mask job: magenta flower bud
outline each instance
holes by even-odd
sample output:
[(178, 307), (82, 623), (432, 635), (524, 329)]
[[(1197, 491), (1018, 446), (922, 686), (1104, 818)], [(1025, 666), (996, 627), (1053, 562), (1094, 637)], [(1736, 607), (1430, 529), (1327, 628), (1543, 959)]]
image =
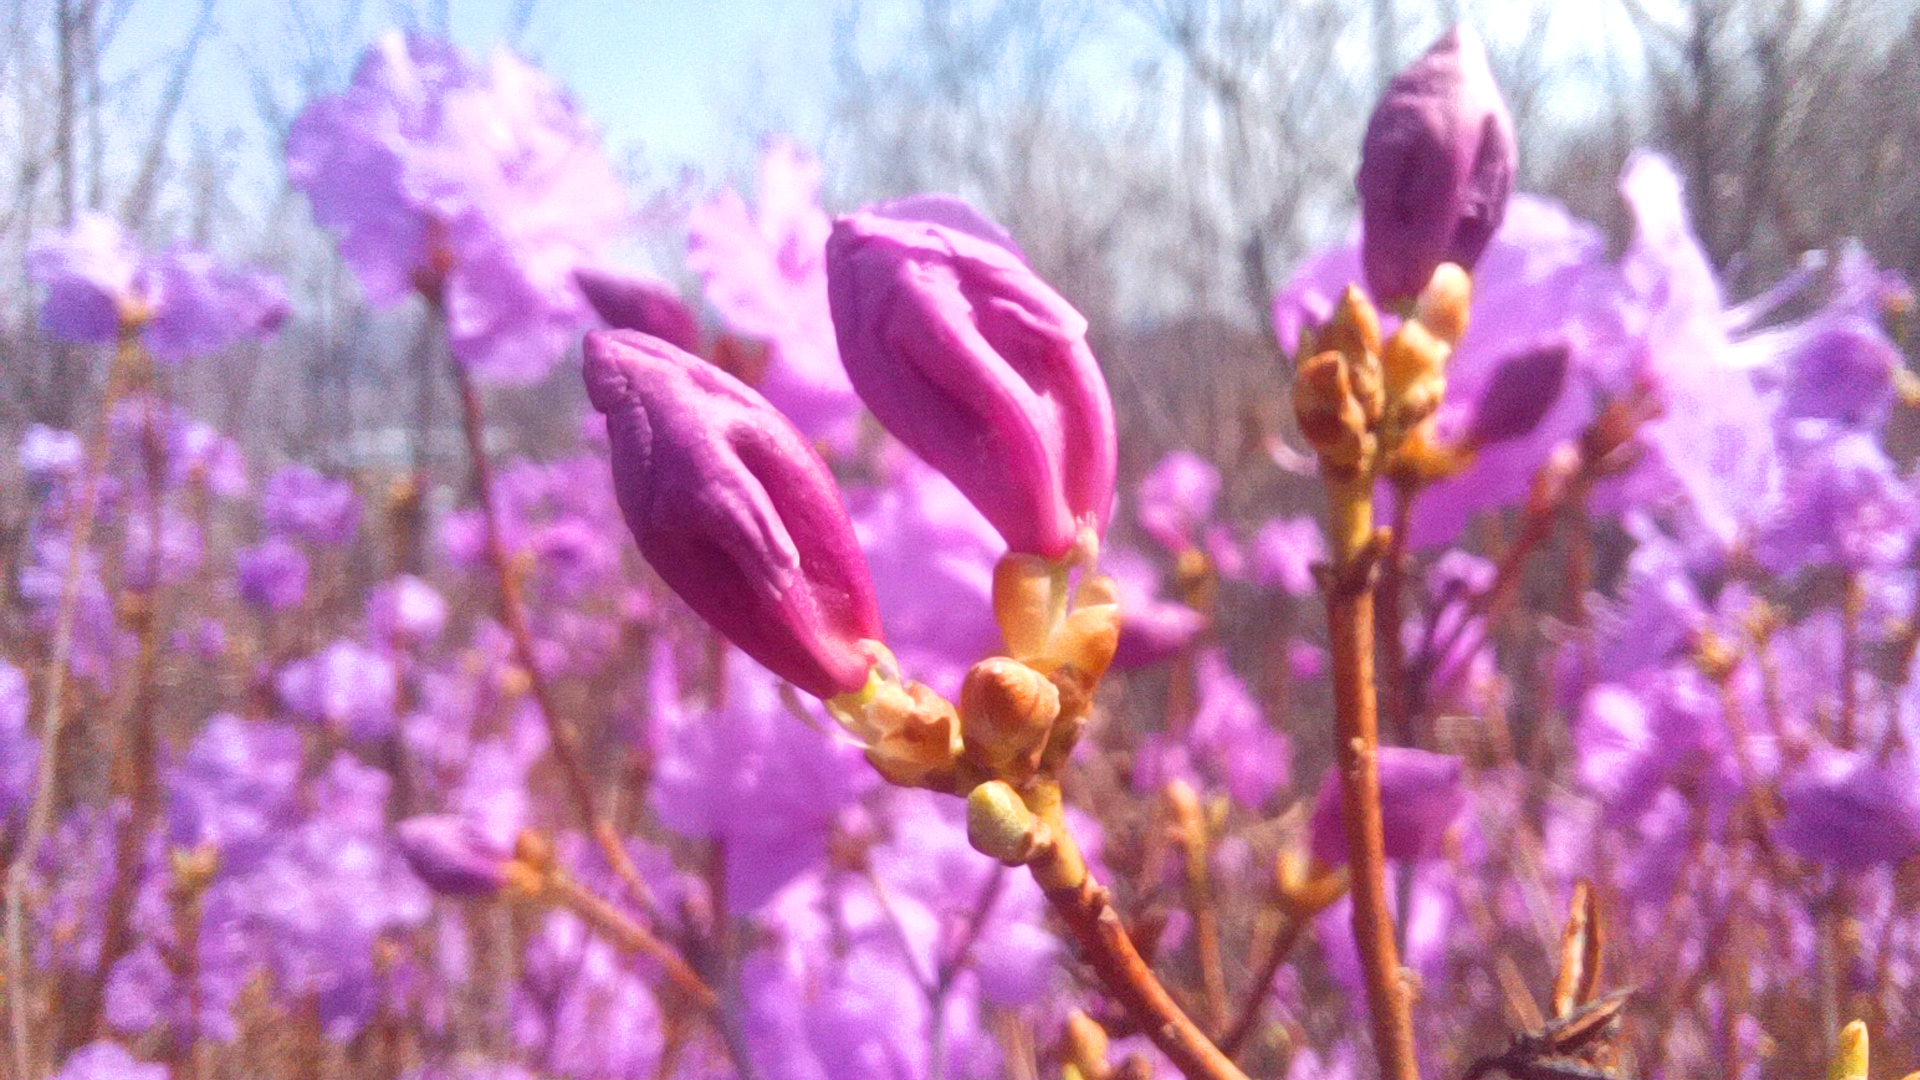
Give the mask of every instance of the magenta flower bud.
[(574, 270), (574, 279), (594, 311), (612, 328), (636, 331), (658, 337), (687, 352), (698, 354), (701, 343), (700, 327), (693, 311), (674, 289), (663, 282), (608, 269), (582, 267)]
[(1368, 284), (1378, 302), (1392, 304), (1416, 297), (1442, 262), (1453, 262), (1470, 271), (1502, 222), (1518, 162), (1512, 119), (1496, 85), (1479, 38), (1470, 28), (1457, 25), (1392, 80), (1372, 115), (1365, 134), (1357, 186), (1361, 203), (1363, 264)]
[(495, 895), (505, 884), (506, 865), (513, 855), (506, 847), (492, 840), (474, 822), (455, 814), (424, 814), (402, 820), (393, 827), (397, 848), (420, 879), (438, 894), (459, 897), (485, 897)]
[(866, 642), (881, 640), (880, 620), (868, 569), (832, 476), (823, 461), (787, 419), (755, 391), (731, 376), (660, 339), (629, 331), (599, 331), (585, 338), (585, 379), (592, 406), (606, 415), (616, 496), (640, 549), (662, 579), (701, 617), (763, 666), (816, 697), (827, 698), (865, 686), (873, 661)]
[(922, 196), (838, 218), (826, 248), (830, 307), (842, 358), (853, 386), (883, 426), (957, 486), (1016, 551), (1056, 558), (1068, 553), (1084, 520), (1103, 532), (1111, 513), (1116, 475), (1116, 425), (1105, 380), (1086, 342), (1087, 321), (1033, 272), (999, 228), (956, 201)]
[(1531, 433), (1558, 401), (1565, 384), (1570, 360), (1570, 348), (1564, 343), (1557, 343), (1522, 352), (1501, 362), (1491, 375), (1475, 407), (1467, 438), (1473, 445), (1482, 446), (1518, 439)]

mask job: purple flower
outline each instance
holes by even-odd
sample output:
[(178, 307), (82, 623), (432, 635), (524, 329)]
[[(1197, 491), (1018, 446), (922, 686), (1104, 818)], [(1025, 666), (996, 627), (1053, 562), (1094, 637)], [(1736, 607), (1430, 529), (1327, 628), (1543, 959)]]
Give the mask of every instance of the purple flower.
[(1119, 588), (1122, 624), (1118, 648), (1113, 660), (1114, 667), (1125, 670), (1148, 666), (1170, 658), (1194, 640), (1207, 624), (1207, 616), (1187, 605), (1160, 598), (1160, 573), (1146, 558), (1131, 550), (1110, 546), (1102, 551), (1102, 569), (1114, 578)]
[(821, 166), (812, 154), (789, 139), (770, 140), (762, 154), (758, 208), (751, 214), (741, 196), (730, 189), (695, 208), (689, 218), (688, 267), (702, 278), (708, 300), (733, 332), (770, 343), (770, 365), (759, 388), (805, 435), (837, 445), (850, 445), (859, 403), (842, 364), (828, 307), (825, 247), (831, 224), (817, 203)]
[(29, 484), (42, 491), (78, 476), (84, 464), (84, 449), (80, 437), (73, 432), (51, 428), (40, 424), (30, 424), (22, 438), (18, 455), (21, 467)]
[(585, 376), (592, 406), (607, 416), (615, 492), (639, 547), (659, 575), (701, 616), (753, 658), (809, 693), (825, 699), (864, 686), (873, 662), (865, 642), (880, 640), (880, 622), (869, 574), (831, 473), (805, 440), (763, 397), (727, 374), (657, 339), (624, 330), (587, 334)]
[(1361, 201), (1365, 274), (1375, 297), (1389, 304), (1412, 298), (1423, 289), (1439, 263), (1453, 262), (1471, 271), (1503, 219), (1518, 160), (1512, 120), (1496, 85), (1477, 34), (1465, 26), (1455, 26), (1391, 81), (1368, 123), (1356, 185)]
[(969, 666), (1000, 648), (1000, 632), (992, 617), (991, 590), (994, 566), (1006, 548), (998, 533), (945, 477), (894, 445), (884, 461), (882, 482), (869, 489), (850, 492), (855, 530), (870, 565), (887, 642), (904, 673), (949, 696), (956, 695)]
[(201, 421), (180, 417), (171, 425), (168, 482), (175, 487), (199, 483), (212, 493), (229, 498), (241, 496), (246, 490), (245, 464), (239, 444)]
[(1805, 858), (1856, 873), (1880, 864), (1896, 864), (1920, 853), (1920, 775), (1905, 756), (1881, 765), (1866, 754), (1821, 750), (1781, 783), (1784, 816), (1774, 832), (1783, 847)]
[(23, 814), (32, 798), (38, 775), (39, 741), (29, 733), (27, 725), (30, 697), (27, 681), (20, 669), (0, 659), (0, 839), (6, 838), (16, 817)]
[(407, 818), (393, 827), (397, 847), (417, 876), (434, 892), (455, 897), (484, 897), (494, 895), (505, 883), (505, 869), (511, 854), (466, 818), (452, 814), (426, 814)]
[(1136, 789), (1157, 790), (1173, 779), (1185, 779), (1203, 788), (1218, 786), (1243, 806), (1258, 809), (1290, 781), (1290, 743), (1285, 735), (1269, 725), (1263, 710), (1228, 664), (1225, 655), (1216, 647), (1199, 652), (1194, 665), (1196, 708), (1189, 730), (1180, 736), (1164, 732), (1153, 735), (1137, 757), (1133, 779)]
[(398, 684), (396, 668), (391, 660), (343, 637), (319, 652), (285, 665), (273, 681), (283, 707), (304, 720), (325, 725), (351, 738), (378, 738), (388, 733), (394, 725)]
[(551, 368), (588, 312), (572, 278), (575, 267), (595, 263), (625, 219), (623, 192), (592, 131), (554, 80), (504, 50), (476, 64), (446, 42), (393, 32), (370, 46), (346, 91), (310, 103), (292, 124), (287, 147), (289, 182), (309, 197), (316, 222), (338, 235), (342, 254), (374, 304), (389, 305), (418, 291), (441, 302), (454, 355), (479, 374), (511, 381), (532, 381)]
[(1221, 484), (1219, 469), (1189, 451), (1177, 450), (1168, 454), (1140, 482), (1138, 516), (1142, 529), (1171, 553), (1178, 554), (1195, 547), (1200, 529), (1210, 519)]
[(300, 733), (289, 725), (245, 720), (227, 713), (210, 718), (168, 776), (167, 839), (171, 847), (187, 850), (209, 846), (220, 856), (223, 872), (244, 871), (254, 866), (297, 818), (296, 805), (302, 762)]
[(1308, 595), (1316, 589), (1312, 567), (1326, 559), (1323, 533), (1318, 523), (1308, 515), (1289, 518), (1274, 518), (1265, 523), (1254, 537), (1252, 558), (1254, 580), (1265, 587), (1275, 588), (1295, 598)]
[(283, 611), (298, 605), (305, 596), (309, 571), (308, 559), (300, 548), (283, 537), (275, 535), (250, 548), (243, 549), (236, 554), (238, 588), (242, 599), (260, 609), (271, 612)]
[(314, 544), (342, 545), (351, 540), (359, 520), (360, 506), (352, 484), (346, 480), (329, 478), (303, 465), (291, 465), (282, 469), (268, 480), (260, 505), (262, 522), (270, 530), (287, 533)]
[(1102, 532), (1111, 513), (1116, 467), (1115, 421), (1105, 381), (1086, 343), (1087, 322), (1029, 268), (1013, 249), (969, 231), (895, 216), (925, 203), (883, 205), (837, 220), (827, 251), (829, 296), (841, 353), (855, 387), (883, 426), (958, 486), (1016, 550), (1059, 558), (1071, 548), (1083, 521)]
[(811, 704), (812, 725), (793, 715), (782, 701), (777, 681), (736, 654), (728, 654), (722, 705), (707, 709), (683, 698), (678, 665), (669, 647), (656, 648), (650, 673), (652, 715), (648, 733), (657, 765), (649, 800), (663, 825), (684, 836), (721, 841), (726, 856), (728, 905), (737, 913), (750, 912), (824, 854), (833, 816), (873, 782), (871, 771), (855, 767), (858, 757), (852, 747), (821, 732), (832, 727)]
[(1761, 520), (1753, 552), (1763, 566), (1778, 574), (1789, 574), (1807, 565), (1832, 564), (1854, 572), (1894, 566), (1905, 559), (1920, 525), (1920, 503), (1910, 485), (1895, 474), (1894, 467), (1874, 437), (1860, 432), (1811, 431), (1808, 446), (1790, 448), (1790, 461), (1778, 497)]
[(388, 649), (431, 643), (439, 637), (447, 619), (447, 605), (443, 596), (424, 580), (403, 573), (376, 587), (367, 599), (366, 622), (369, 639)]
[(52, 1080), (168, 1080), (169, 1070), (162, 1064), (140, 1062), (134, 1058), (118, 1043), (108, 1040), (98, 1040), (74, 1050)]
[[(1462, 785), (1463, 762), (1456, 757), (1403, 747), (1381, 747), (1378, 752), (1381, 810), (1388, 858), (1415, 860), (1437, 856), (1445, 834), (1466, 805), (1466, 793)], [(1340, 782), (1335, 766), (1327, 767), (1315, 804), (1311, 833), (1311, 850), (1314, 861), (1329, 867), (1345, 864), (1347, 851)]]
[(700, 352), (701, 336), (698, 319), (674, 289), (663, 282), (608, 269), (582, 267), (574, 270), (575, 281), (594, 310), (610, 328), (632, 330), (662, 339), (696, 356)]
[(92, 212), (81, 215), (70, 231), (38, 240), (28, 254), (29, 275), (48, 291), (41, 313), (41, 328), (51, 336), (70, 341), (99, 344), (115, 341), (122, 333), (137, 332), (154, 357), (171, 362), (213, 353), (245, 338), (263, 336), (278, 328), (289, 312), (283, 285), (269, 274), (228, 270), (207, 253), (179, 248), (154, 257), (142, 253), (111, 218)]

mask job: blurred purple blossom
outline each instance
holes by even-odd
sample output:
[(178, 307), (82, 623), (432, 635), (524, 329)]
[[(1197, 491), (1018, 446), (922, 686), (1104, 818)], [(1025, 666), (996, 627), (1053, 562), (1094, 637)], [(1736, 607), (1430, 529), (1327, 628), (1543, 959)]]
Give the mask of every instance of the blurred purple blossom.
[(1218, 469), (1190, 451), (1176, 450), (1167, 455), (1139, 481), (1137, 516), (1143, 531), (1171, 553), (1178, 554), (1197, 546), (1203, 527), (1209, 523), (1221, 485), (1221, 476)]
[(352, 485), (348, 480), (327, 477), (306, 466), (296, 464), (282, 468), (268, 480), (260, 501), (261, 520), (267, 529), (293, 536), (314, 544), (343, 545), (352, 539), (359, 521), (360, 503)]
[(289, 183), (308, 196), (316, 222), (339, 237), (341, 253), (373, 303), (385, 307), (419, 291), (440, 302), (455, 357), (480, 375), (508, 381), (531, 381), (549, 372), (588, 313), (572, 275), (577, 266), (596, 264), (625, 221), (625, 195), (592, 130), (556, 81), (504, 49), (475, 63), (449, 43), (395, 31), (369, 46), (345, 91), (311, 102), (294, 121), (287, 142)]
[(1774, 833), (1783, 847), (1803, 857), (1853, 874), (1881, 864), (1898, 864), (1920, 853), (1920, 774), (1905, 754), (1883, 763), (1863, 753), (1821, 750), (1792, 771), (1781, 783), (1783, 815)]
[(1905, 561), (1920, 523), (1920, 502), (1910, 482), (1900, 477), (1875, 438), (1867, 433), (1800, 429), (1785, 449), (1785, 473), (1777, 496), (1760, 520), (1753, 553), (1760, 563), (1775, 574), (1788, 575), (1807, 565), (1834, 565), (1851, 572), (1890, 567)]
[(30, 693), (26, 677), (18, 667), (0, 659), (0, 842), (10, 835), (15, 819), (23, 816), (32, 798), (38, 775), (40, 742), (29, 732), (27, 724), (30, 705)]
[(1136, 756), (1133, 783), (1137, 790), (1156, 791), (1172, 780), (1183, 779), (1203, 790), (1222, 789), (1242, 806), (1259, 810), (1290, 782), (1291, 770), (1291, 745), (1285, 734), (1270, 726), (1263, 710), (1228, 664), (1225, 654), (1215, 647), (1198, 652), (1194, 662), (1195, 712), (1185, 733), (1161, 732), (1150, 735)]
[[(1378, 762), (1386, 854), (1390, 858), (1408, 860), (1428, 859), (1439, 854), (1445, 835), (1466, 805), (1462, 759), (1406, 747), (1380, 747)], [(1329, 766), (1323, 775), (1314, 807), (1310, 845), (1313, 859), (1324, 867), (1344, 866), (1347, 855), (1340, 780), (1334, 766)]]
[(905, 674), (947, 695), (957, 694), (967, 667), (1000, 648), (999, 630), (993, 619), (990, 596), (994, 566), (1006, 547), (998, 533), (949, 480), (896, 445), (882, 458), (882, 483), (847, 492), (855, 531), (869, 564), (887, 642)]
[(410, 574), (400, 574), (374, 588), (367, 598), (366, 623), (368, 638), (383, 648), (398, 649), (431, 644), (440, 636), (447, 619), (447, 602), (439, 591), (422, 579)]
[(784, 696), (778, 679), (737, 652), (726, 653), (723, 704), (704, 708), (688, 695), (671, 648), (656, 647), (649, 672), (651, 713), (647, 737), (657, 763), (649, 801), (664, 826), (684, 836), (719, 841), (726, 858), (726, 901), (735, 913), (751, 913), (787, 881), (823, 856), (833, 816), (876, 780), (853, 746), (837, 737), (837, 728), (816, 703)]
[(142, 1062), (134, 1058), (119, 1043), (103, 1039), (83, 1046), (72, 1052), (52, 1080), (168, 1080), (169, 1071), (165, 1065)]
[(1303, 516), (1271, 519), (1260, 528), (1252, 544), (1252, 576), (1257, 583), (1296, 598), (1307, 596), (1315, 590), (1314, 565), (1325, 560), (1326, 556), (1323, 532), (1312, 516)]
[(423, 814), (407, 818), (395, 824), (394, 835), (399, 851), (417, 876), (436, 893), (457, 897), (488, 897), (497, 893), (506, 882), (506, 865), (513, 854), (474, 824), (456, 814)]
[(759, 198), (752, 213), (738, 193), (729, 189), (695, 208), (689, 219), (688, 267), (702, 279), (708, 301), (733, 332), (771, 344), (771, 363), (759, 388), (806, 436), (842, 448), (850, 447), (859, 403), (841, 361), (828, 307), (825, 246), (832, 225), (817, 203), (821, 169), (813, 154), (790, 139), (778, 138), (768, 141), (761, 156)]
[(1207, 625), (1206, 616), (1188, 605), (1164, 599), (1160, 594), (1160, 572), (1146, 557), (1129, 549), (1108, 545), (1102, 552), (1102, 570), (1114, 578), (1119, 589), (1122, 624), (1118, 647), (1113, 662), (1118, 669), (1125, 670), (1156, 664), (1173, 656), (1195, 639)]
[(327, 727), (351, 739), (372, 739), (384, 736), (394, 728), (398, 678), (393, 660), (352, 640), (341, 637), (315, 653), (284, 665), (275, 677), (274, 685), (282, 707), (301, 719)]
[(153, 356), (165, 362), (212, 354), (238, 341), (271, 333), (287, 318), (288, 307), (283, 284), (268, 274), (228, 270), (207, 253), (179, 248), (154, 256), (143, 253), (113, 219), (90, 211), (81, 215), (71, 230), (39, 239), (28, 252), (28, 274), (48, 292), (41, 314), (42, 331), (63, 340), (96, 344), (110, 343), (126, 332), (135, 331)]
[(257, 545), (236, 552), (236, 581), (241, 599), (265, 612), (280, 612), (297, 606), (306, 595), (309, 570), (308, 559), (300, 547), (280, 535), (271, 535)]

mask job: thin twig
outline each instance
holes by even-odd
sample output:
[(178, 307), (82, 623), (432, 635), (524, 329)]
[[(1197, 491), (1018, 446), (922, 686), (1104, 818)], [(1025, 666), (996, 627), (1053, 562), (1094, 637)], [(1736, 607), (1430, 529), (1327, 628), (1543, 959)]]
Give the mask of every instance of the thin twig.
[(1309, 920), (1283, 914), (1283, 921), (1272, 937), (1236, 1017), (1219, 1044), (1223, 1053), (1234, 1055), (1254, 1030), (1275, 979), (1296, 945)]
[(68, 539), (67, 558), (45, 671), (46, 684), (40, 728), (41, 750), (35, 792), (24, 831), (6, 877), (7, 994), (15, 1076), (34, 1076), (30, 1066), (28, 1002), (29, 993), (24, 928), (27, 882), (31, 864), (51, 829), (56, 793), (60, 739), (65, 720), (65, 693), (85, 553), (91, 545), (96, 516), (97, 489), (107, 456), (111, 412), (120, 398), (135, 345), (129, 338), (117, 349), (92, 435)]

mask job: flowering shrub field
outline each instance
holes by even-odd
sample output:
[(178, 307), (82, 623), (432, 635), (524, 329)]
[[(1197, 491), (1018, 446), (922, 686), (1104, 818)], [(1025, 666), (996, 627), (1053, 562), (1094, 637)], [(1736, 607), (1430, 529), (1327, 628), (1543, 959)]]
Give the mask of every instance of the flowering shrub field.
[[(1516, 130), (1474, 32), (1452, 29), (1390, 83), (1360, 138), (1358, 238), (1304, 259), (1274, 296), (1271, 393), (1294, 419), (1271, 465), (1280, 498), (1248, 515), (1214, 463), (1184, 449), (1123, 476), (1125, 430), (1082, 315), (1031, 267), (1020, 238), (957, 197), (919, 193), (833, 215), (820, 206), (821, 162), (792, 140), (765, 146), (756, 200), (726, 192), (691, 209), (685, 258), (699, 297), (613, 265), (629, 197), (589, 123), (551, 77), (505, 50), (481, 61), (440, 40), (394, 32), (367, 49), (345, 90), (308, 102), (286, 139), (286, 174), (370, 305), (399, 308), (421, 328), (414, 361), (452, 389), (465, 451), (458, 475), (255, 460), (171, 393), (179, 373), (299, 318), (279, 278), (184, 245), (149, 251), (105, 213), (39, 236), (27, 258), (44, 346), (91, 358), (77, 427), (8, 430), (0, 550), (0, 1078), (114, 1080), (248, 1078), (888, 1080), (1350, 1078), (1894, 1077), (1920, 1065), (1919, 488), (1896, 458), (1920, 396), (1903, 354), (1913, 295), (1859, 244), (1817, 254), (1758, 297), (1727, 297), (1691, 227), (1679, 167), (1642, 151), (1620, 173), (1624, 248), (1553, 200), (1516, 190)], [(530, 458), (498, 452), (501, 415), (556, 367), (574, 370), (570, 442)]]

